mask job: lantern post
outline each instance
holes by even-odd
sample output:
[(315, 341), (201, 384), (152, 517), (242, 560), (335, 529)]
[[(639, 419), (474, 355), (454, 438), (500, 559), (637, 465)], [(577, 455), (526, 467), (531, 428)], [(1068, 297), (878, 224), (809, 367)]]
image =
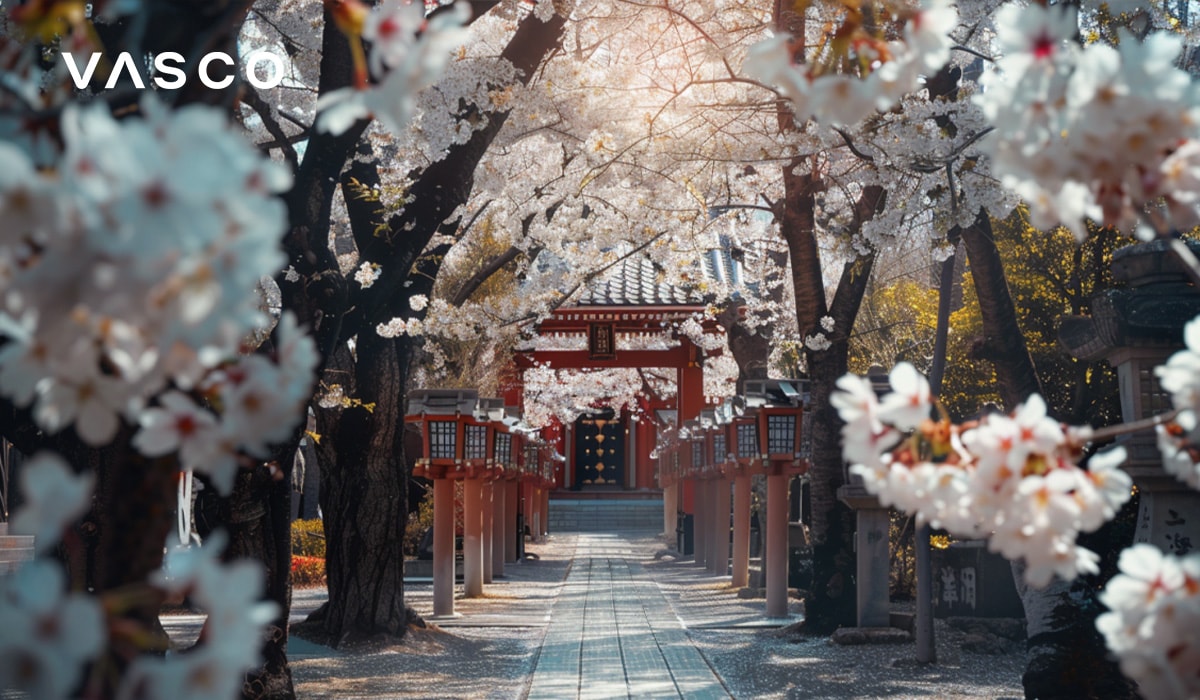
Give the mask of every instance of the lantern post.
[(432, 479), (434, 486), (434, 526), (433, 549), (434, 617), (454, 616), (455, 548), (455, 511), (454, 480), (465, 477), (464, 459), (466, 436), (465, 423), (472, 417), (478, 394), (471, 390), (420, 390), (409, 393), (406, 420), (420, 426), (425, 456), (414, 465), (414, 475)]
[(749, 420), (735, 420), (737, 443), (735, 447), (738, 463), (765, 474), (767, 478), (766, 550), (764, 560), (767, 594), (766, 615), (772, 618), (788, 617), (788, 487), (791, 476), (807, 472), (807, 466), (800, 458), (800, 443), (802, 419), (802, 394), (796, 385), (783, 379), (746, 381), (744, 416)]

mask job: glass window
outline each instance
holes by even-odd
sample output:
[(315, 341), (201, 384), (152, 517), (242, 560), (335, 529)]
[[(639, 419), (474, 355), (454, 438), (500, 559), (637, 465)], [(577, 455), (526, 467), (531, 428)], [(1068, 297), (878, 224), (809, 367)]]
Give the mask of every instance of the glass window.
[(795, 452), (796, 417), (791, 415), (769, 415), (768, 420), (768, 452), (773, 454), (782, 453), (790, 454)]
[(429, 423), (430, 437), (430, 458), (435, 459), (455, 459), (456, 433), (457, 423), (453, 421), (433, 421)]
[(739, 423), (737, 426), (737, 454), (739, 458), (753, 458), (758, 456), (757, 423)]
[(480, 425), (465, 425), (465, 436), (466, 440), (464, 457), (467, 459), (486, 459), (487, 455), (486, 435), (488, 427)]
[(493, 459), (496, 463), (505, 464), (511, 463), (512, 445), (512, 435), (507, 433), (497, 433), (494, 440), (493, 453)]

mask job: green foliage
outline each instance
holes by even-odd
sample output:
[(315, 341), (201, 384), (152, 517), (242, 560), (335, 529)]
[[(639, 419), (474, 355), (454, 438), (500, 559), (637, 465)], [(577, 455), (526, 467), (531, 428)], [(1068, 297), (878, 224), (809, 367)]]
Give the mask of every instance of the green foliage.
[[(1111, 231), (1094, 231), (1081, 246), (1067, 230), (1041, 232), (1029, 226), (1020, 209), (1005, 220), (993, 220), (993, 231), (1018, 316), (1053, 416), (1067, 422), (1109, 425), (1120, 420), (1116, 372), (1105, 362), (1084, 363), (1067, 355), (1057, 343), (1058, 320), (1065, 315), (1090, 313), (1090, 296), (1112, 284), (1110, 268), (1112, 251), (1130, 241)], [(872, 291), (864, 303), (851, 348), (850, 369), (863, 374), (872, 363), (887, 367), (906, 359), (923, 371), (931, 369), (939, 290), (912, 279), (906, 279)], [(994, 368), (976, 356), (984, 341), (979, 305), (968, 265), (962, 281), (962, 306), (951, 314), (942, 399), (954, 419), (961, 420), (974, 416), (987, 403), (999, 404)]]
[(323, 561), (326, 555), (326, 543), (323, 528), (323, 522), (319, 519), (293, 521), (291, 531), (291, 544), (293, 556), (317, 557)]
[(895, 510), (890, 510), (889, 538), (891, 557), (891, 564), (889, 574), (889, 595), (892, 600), (914, 600), (916, 595), (916, 583), (914, 537), (915, 522), (913, 517)]
[(433, 526), (434, 517), (433, 500), (433, 488), (426, 488), (425, 496), (421, 501), (416, 511), (409, 513), (403, 541), (404, 553), (407, 557), (416, 557), (425, 531)]

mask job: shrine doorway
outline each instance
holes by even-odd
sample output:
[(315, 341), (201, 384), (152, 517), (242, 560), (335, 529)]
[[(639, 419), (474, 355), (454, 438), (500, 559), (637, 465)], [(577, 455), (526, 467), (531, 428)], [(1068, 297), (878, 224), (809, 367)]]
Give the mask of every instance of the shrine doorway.
[(583, 416), (577, 419), (574, 426), (574, 479), (573, 488), (587, 490), (599, 488), (621, 488), (625, 482), (625, 466), (627, 461), (624, 423), (617, 418), (611, 409)]

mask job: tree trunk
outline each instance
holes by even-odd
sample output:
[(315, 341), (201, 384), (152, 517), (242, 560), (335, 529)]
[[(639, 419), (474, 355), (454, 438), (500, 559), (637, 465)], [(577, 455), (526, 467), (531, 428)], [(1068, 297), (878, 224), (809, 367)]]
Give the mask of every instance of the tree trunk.
[(874, 261), (873, 253), (846, 265), (829, 314), (836, 320), (830, 349), (807, 354), (811, 391), (812, 456), (809, 474), (812, 513), (813, 571), (812, 596), (806, 607), (806, 628), (818, 634), (828, 634), (838, 627), (855, 625), (857, 614), (855, 538), (856, 520), (854, 511), (838, 499), (837, 490), (846, 483), (846, 469), (842, 458), (840, 433), (843, 423), (830, 402), (837, 380), (848, 371), (849, 335), (863, 297)]
[(403, 578), (403, 536), (407, 513), (407, 468), (403, 446), (403, 415), (405, 380), (413, 351), (407, 338), (391, 339), (364, 332), (357, 341), (357, 362), (348, 362), (348, 352), (340, 351), (329, 367), (331, 372), (352, 371), (354, 382), (341, 381), (363, 405), (342, 409), (339, 416), (322, 411), (317, 431), (330, 426), (333, 434), (323, 434), (321, 450), (321, 505), (324, 517), (329, 603), (296, 630), (306, 637), (335, 647), (380, 637), (401, 638), (415, 617), (405, 606)]
[(296, 697), (286, 653), (292, 588), (290, 573), (291, 551), (290, 526), (291, 460), (280, 466), (283, 478), (275, 479), (268, 475), (265, 469), (239, 472), (229, 504), (227, 527), (229, 534), (229, 544), (223, 558), (227, 561), (244, 558), (260, 561), (265, 569), (265, 597), (280, 606), (279, 616), (266, 628), (262, 664), (257, 670), (248, 673), (243, 688), (243, 698), (258, 700), (273, 700)]
[(986, 211), (982, 209), (971, 226), (961, 229), (961, 237), (966, 249), (981, 312), (984, 336), (972, 350), (973, 358), (987, 360), (994, 365), (998, 382), (998, 390), (1006, 410), (1010, 410), (1034, 393), (1043, 393), (1023, 332), (1018, 322), (1015, 305), (1008, 286), (999, 252), (995, 244), (990, 219)]
[[(1028, 663), (1022, 679), (1026, 697), (1044, 700), (1087, 698), (1114, 698), (1133, 697), (1131, 686), (1108, 656), (1103, 640), (1096, 630), (1094, 622), (1101, 609), (1096, 599), (1096, 584), (1090, 577), (1082, 577), (1069, 583), (1056, 578), (1045, 589), (1036, 589), (1024, 584), (1024, 564), (1015, 561), (1012, 566), (1014, 579), (1025, 610), (1028, 640)], [(967, 251), (983, 321), (984, 338), (977, 350), (977, 355), (992, 362), (997, 376), (999, 392), (1006, 408), (1011, 409), (1034, 393), (1041, 393), (1040, 383), (1020, 326), (986, 210), (981, 210), (973, 224), (961, 231)]]
[[(123, 429), (109, 447), (91, 448), (78, 442), (69, 430), (50, 448), (69, 462), (77, 472), (92, 472), (97, 478), (93, 506), (80, 524), (65, 535), (62, 551), (66, 554), (71, 585), (75, 590), (90, 590), (98, 594), (142, 587), (162, 564), (163, 546), (174, 523), (171, 505), (176, 497), (178, 465), (174, 459), (147, 459), (131, 448), (129, 429)], [(146, 631), (153, 646), (165, 649), (167, 640), (158, 618), (163, 595), (156, 593), (135, 598), (132, 605), (116, 614), (121, 624)], [(131, 659), (113, 646), (108, 646), (96, 664), (111, 665), (112, 673), (103, 674), (101, 694), (106, 697), (113, 696)]]
[[(375, 326), (396, 317), (424, 317), (408, 303), (415, 294), (429, 294), (442, 258), (425, 248), (436, 233), (455, 234), (456, 223), (447, 219), (470, 197), (475, 169), (508, 117), (506, 112), (484, 114), (487, 124), (423, 171), (412, 174), (411, 203), (385, 223), (389, 235), (377, 235), (376, 225), (361, 215), (361, 208), (348, 200), (356, 242), (361, 258), (382, 265), (380, 278), (368, 289), (353, 289), (338, 341), (329, 351), (341, 354), (341, 345), (353, 336), (357, 339), (353, 364), (338, 368), (355, 376), (354, 387), (345, 394), (372, 408), (348, 407), (337, 413), (318, 408), (319, 431), (335, 444), (319, 450), (325, 457), (336, 454), (336, 463), (322, 461), (321, 501), (327, 544), (326, 569), (330, 603), (312, 615), (297, 632), (334, 646), (379, 636), (402, 637), (413, 618), (404, 603), (402, 541), (407, 515), (407, 467), (403, 449), (403, 416), (408, 370), (418, 346), (410, 336), (388, 339), (378, 336)], [(530, 14), (523, 20), (501, 56), (517, 68), (525, 85), (546, 56), (559, 45), (565, 20), (557, 14), (545, 22)], [(355, 175), (367, 182), (371, 177), (358, 162)], [(309, 245), (308, 255), (313, 258), (315, 245)], [(298, 237), (298, 247), (304, 255), (303, 241)], [(349, 385), (344, 376), (335, 383)]]
[[(848, 370), (849, 336), (865, 293), (874, 260), (873, 254), (851, 262), (845, 267), (831, 306), (826, 303), (814, 218), (815, 194), (821, 185), (814, 173), (795, 174), (799, 162), (790, 162), (784, 169), (785, 196), (776, 209), (782, 235), (788, 244), (797, 309), (797, 323), (802, 337), (821, 331), (820, 319), (827, 314), (835, 320), (834, 331), (825, 333), (832, 346), (820, 352), (806, 351), (808, 374), (811, 382), (812, 454), (809, 470), (812, 515), (813, 571), (812, 596), (806, 607), (805, 629), (817, 634), (827, 634), (840, 626), (855, 624), (856, 617), (855, 558), (854, 554), (855, 512), (838, 500), (837, 491), (847, 480), (841, 452), (840, 428), (842, 424), (830, 401), (837, 379)], [(855, 205), (855, 224), (860, 225), (883, 207), (886, 194), (878, 187), (868, 187)]]

